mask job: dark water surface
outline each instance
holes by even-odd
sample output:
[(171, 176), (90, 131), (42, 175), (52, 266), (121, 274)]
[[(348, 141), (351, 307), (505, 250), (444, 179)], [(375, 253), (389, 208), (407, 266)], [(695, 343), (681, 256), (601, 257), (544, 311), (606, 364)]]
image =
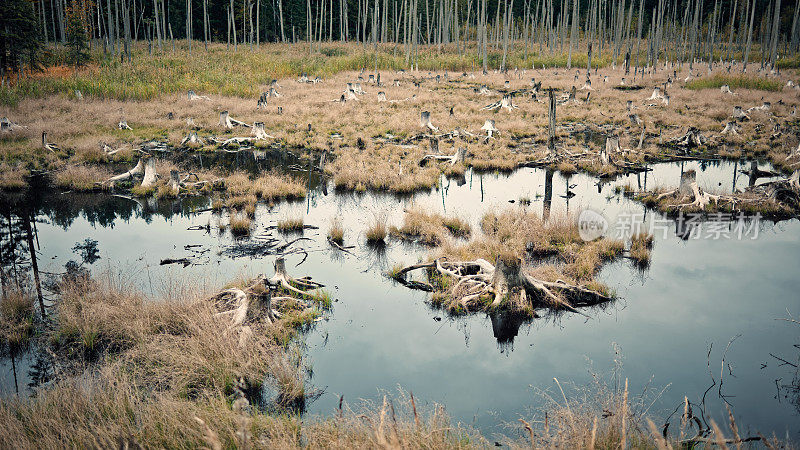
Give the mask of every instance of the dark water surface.
[[(683, 162), (656, 165), (651, 173), (629, 176), (598, 186), (596, 179), (579, 174), (567, 178), (538, 169), (521, 169), (510, 175), (468, 173), (463, 180), (443, 180), (439, 189), (404, 197), (381, 194), (336, 193), (317, 177), (311, 180), (308, 200), (277, 205), (272, 211), (260, 204), (254, 223), (253, 241), (266, 234), (290, 240), (264, 228), (285, 217), (299, 217), (321, 229), (305, 231), (307, 259), (298, 254), (286, 257), (290, 274), (308, 275), (325, 284), (335, 300), (332, 311), (306, 337), (308, 361), (314, 369), (309, 383), (325, 392), (309, 406), (307, 413), (325, 415), (335, 410), (341, 394), (351, 404), (360, 398), (377, 399), (402, 387), (424, 401), (442, 403), (456, 420), (476, 425), (487, 434), (503, 432), (502, 422), (512, 422), (543, 403), (541, 392), (555, 389), (554, 379), (582, 384), (591, 380), (590, 368), (605, 373), (620, 359), (634, 395), (664, 391), (650, 410), (654, 416), (665, 417), (687, 396), (697, 403), (712, 383), (711, 372), (717, 384), (706, 396), (707, 413), (723, 423), (728, 416), (718, 388), (721, 370), (724, 375), (722, 392), (733, 407), (741, 428), (745, 424), (764, 433), (800, 438), (798, 396), (783, 388), (797, 376), (796, 368), (781, 363), (773, 354), (797, 365), (800, 325), (777, 319), (800, 313), (800, 221), (761, 222), (742, 236), (724, 237), (734, 224), (708, 226), (685, 240), (676, 235), (676, 224), (615, 193), (615, 186), (631, 185), (634, 189), (677, 185), (682, 170), (696, 169), (701, 188), (724, 193), (747, 185), (749, 181), (733, 163)], [(586, 310), (591, 319), (567, 314), (527, 322), (478, 314), (454, 319), (428, 306), (425, 293), (410, 291), (382, 275), (397, 263), (411, 264), (426, 257), (427, 249), (390, 240), (384, 250), (367, 247), (363, 232), (376, 217), (384, 217), (392, 224), (402, 224), (403, 210), (412, 206), (469, 219), (477, 232), (481, 215), (490, 210), (526, 207), (540, 214), (561, 215), (591, 208), (609, 218), (611, 234), (623, 222), (658, 224), (652, 264), (643, 272), (624, 259), (605, 267), (600, 275), (622, 298), (602, 309)], [(98, 241), (100, 259), (90, 266), (96, 274), (107, 270), (120, 273), (151, 296), (174, 291), (174, 284), (188, 282), (215, 288), (241, 274), (271, 273), (274, 256), (232, 258), (227, 253), (238, 244), (228, 231), (219, 233), (217, 225), (228, 218), (209, 212), (191, 213), (209, 206), (209, 199), (139, 202), (121, 197), (56, 193), (24, 200), (24, 208), (35, 215), (40, 271), (63, 272), (66, 261), (80, 259), (72, 247), (88, 238)], [(0, 360), (0, 392), (3, 396), (30, 393), (28, 386), (40, 373), (34, 352)], [(334, 216), (344, 223), (346, 245), (356, 245), (352, 256), (331, 248), (324, 238)], [(196, 266), (158, 265), (162, 258), (191, 257)], [(549, 209), (545, 200), (550, 186), (552, 193)], [(520, 198), (530, 198), (530, 206), (521, 206)], [(736, 337), (724, 358), (726, 344)], [(569, 185), (575, 196), (566, 195)]]

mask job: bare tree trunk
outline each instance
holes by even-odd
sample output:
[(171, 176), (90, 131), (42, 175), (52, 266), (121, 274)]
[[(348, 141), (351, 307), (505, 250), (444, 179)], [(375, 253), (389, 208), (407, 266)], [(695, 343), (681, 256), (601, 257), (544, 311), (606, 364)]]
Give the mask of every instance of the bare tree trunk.
[(284, 24), (283, 11), (282, 6), (283, 0), (278, 0), (279, 22), (280, 24), (281, 42), (285, 42), (286, 41), (286, 37), (284, 28)]
[(746, 72), (746, 68), (748, 61), (751, 47), (752, 39), (752, 34), (755, 12), (756, 0), (753, 0), (752, 5), (749, 9), (750, 9), (750, 18), (748, 32), (747, 37), (745, 54), (744, 55), (742, 73)]
[(579, 4), (578, 0), (574, 0), (573, 5), (571, 24), (570, 36), (570, 40), (568, 53), (567, 68), (571, 70), (571, 62), (573, 49), (576, 45), (576, 39), (578, 39), (578, 23), (579, 11), (578, 13)]
[(770, 65), (773, 70), (776, 68), (777, 48), (778, 46), (779, 34), (779, 18), (780, 12), (781, 0), (776, 0), (775, 5), (773, 21), (772, 30), (771, 46), (770, 57)]
[(796, 52), (797, 48), (798, 35), (797, 34), (798, 15), (800, 14), (800, 0), (798, 0), (795, 6), (794, 11), (792, 24), (790, 38), (790, 44), (789, 51), (792, 55)]

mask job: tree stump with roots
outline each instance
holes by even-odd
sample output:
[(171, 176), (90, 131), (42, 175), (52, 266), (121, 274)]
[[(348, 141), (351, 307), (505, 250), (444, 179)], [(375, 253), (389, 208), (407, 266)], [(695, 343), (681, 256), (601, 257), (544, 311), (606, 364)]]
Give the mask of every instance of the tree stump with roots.
[[(437, 259), (430, 263), (418, 264), (404, 268), (396, 272), (393, 277), (409, 287), (426, 290), (434, 290), (431, 286), (422, 283), (405, 281), (405, 275), (411, 271), (425, 268), (452, 279), (451, 287), (447, 288), (445, 293), (454, 304), (466, 311), (475, 310), (479, 308), (494, 309), (511, 302), (521, 302), (524, 307), (546, 307), (554, 309), (562, 309), (581, 314), (576, 307), (597, 305), (612, 299), (599, 292), (577, 285), (570, 284), (560, 280), (553, 282), (542, 280), (532, 276), (524, 270), (522, 259), (514, 256), (497, 256), (494, 265), (483, 259), (478, 259), (473, 261), (451, 262), (444, 259)], [(487, 297), (492, 300), (488, 307), (482, 299)]]

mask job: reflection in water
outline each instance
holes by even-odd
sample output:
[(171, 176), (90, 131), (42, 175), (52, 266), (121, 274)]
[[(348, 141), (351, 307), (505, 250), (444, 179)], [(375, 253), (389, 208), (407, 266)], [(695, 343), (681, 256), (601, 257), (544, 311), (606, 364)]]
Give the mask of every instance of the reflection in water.
[(549, 220), (552, 201), (553, 179), (554, 171), (549, 167), (545, 169), (545, 191), (543, 204), (543, 208), (542, 219), (545, 221)]
[(490, 315), (492, 329), (493, 333), (501, 352), (509, 351), (513, 351), (513, 343), (519, 332), (520, 327), (525, 323), (531, 322), (518, 314), (514, 314), (508, 311), (500, 311)]

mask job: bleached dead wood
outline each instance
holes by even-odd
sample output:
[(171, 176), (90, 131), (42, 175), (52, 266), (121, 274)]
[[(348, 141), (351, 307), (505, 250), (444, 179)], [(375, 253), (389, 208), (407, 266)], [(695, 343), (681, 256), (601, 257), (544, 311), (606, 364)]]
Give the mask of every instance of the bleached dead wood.
[(235, 126), (249, 127), (249, 125), (241, 121), (232, 118), (227, 110), (225, 110), (220, 112), (220, 117), (218, 125), (223, 127), (227, 129), (231, 129)]
[(434, 160), (448, 161), (450, 165), (454, 165), (458, 163), (462, 163), (464, 161), (466, 153), (466, 149), (463, 147), (459, 147), (453, 155), (445, 155), (431, 154), (424, 156), (420, 162), (420, 165), (423, 166), (429, 161)]
[(651, 95), (647, 100), (663, 100), (664, 96), (662, 92), (660, 87), (656, 86), (656, 88), (655, 86), (653, 92)]
[(744, 112), (742, 107), (740, 106), (734, 106), (732, 117), (735, 120), (748, 120), (750, 119), (749, 115)]
[(486, 131), (487, 135), (487, 139), (492, 138), (495, 133), (499, 134), (499, 130), (495, 127), (495, 121), (491, 119), (486, 119), (485, 123), (484, 124), (481, 129), (481, 130)]
[(155, 185), (158, 177), (156, 169), (156, 158), (150, 157), (145, 161), (144, 168), (144, 175), (142, 180), (141, 187), (146, 188), (151, 187)]
[(47, 142), (47, 132), (43, 130), (42, 135), (42, 147), (47, 150), (53, 152), (59, 151), (60, 149), (57, 145), (50, 143)]
[(496, 110), (502, 108), (511, 111), (518, 107), (513, 104), (513, 98), (511, 94), (504, 94), (500, 101), (484, 106), (481, 110)]
[(99, 144), (101, 150), (105, 155), (110, 156), (115, 154), (119, 152), (120, 148), (115, 149), (105, 142), (101, 141)]
[(18, 124), (12, 121), (7, 117), (2, 117), (0, 120), (0, 132), (11, 132), (15, 131), (19, 129), (27, 128), (28, 127), (18, 125)]
[(252, 129), (252, 133), (255, 139), (260, 140), (270, 139), (274, 139), (274, 136), (268, 135), (265, 131), (265, 126), (264, 122), (254, 122)]
[(707, 138), (701, 134), (697, 128), (693, 127), (689, 127), (684, 135), (676, 138), (671, 141), (673, 145), (681, 147), (691, 148), (701, 146), (707, 143)]
[(209, 100), (211, 99), (207, 96), (201, 96), (197, 94), (192, 90), (188, 90), (187, 94), (188, 100), (192, 101), (195, 100)]
[(739, 130), (741, 129), (739, 125), (734, 121), (728, 121), (725, 126), (721, 133), (722, 136), (739, 136)]
[(181, 146), (200, 146), (204, 145), (204, 141), (199, 137), (195, 131), (191, 131), (181, 142)]
[(257, 109), (267, 109), (268, 105), (268, 101), (269, 93), (267, 92), (262, 92), (258, 100), (257, 105)]
[(694, 207), (703, 209), (712, 202), (725, 201), (730, 201), (733, 197), (717, 195), (713, 195), (703, 191), (699, 186), (696, 179), (696, 172), (693, 170), (688, 170), (681, 175), (680, 185), (677, 189), (660, 194), (657, 198), (659, 200), (670, 196), (674, 197), (679, 201), (684, 201), (687, 203), (680, 203), (669, 207), (673, 208), (680, 209), (687, 207)]
[(139, 160), (135, 166), (128, 171), (118, 175), (110, 177), (106, 182), (112, 184), (118, 181), (129, 180), (139, 175), (143, 175), (145, 172), (145, 163), (144, 159), (149, 158), (144, 156), (139, 159)]

